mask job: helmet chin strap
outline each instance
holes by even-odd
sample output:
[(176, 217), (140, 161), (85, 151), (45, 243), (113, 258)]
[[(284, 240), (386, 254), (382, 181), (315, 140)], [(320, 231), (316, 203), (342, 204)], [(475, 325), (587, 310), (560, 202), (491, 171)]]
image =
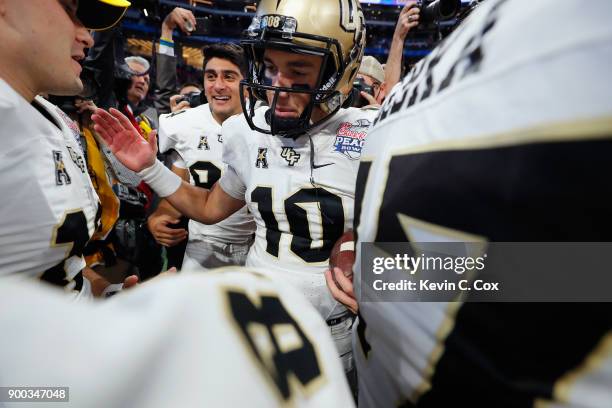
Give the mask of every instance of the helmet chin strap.
[[(314, 102), (311, 100), (299, 118), (279, 118), (274, 114), (280, 92), (279, 90), (275, 91), (273, 100), (270, 108), (266, 111), (265, 116), (266, 121), (270, 127), (272, 135), (276, 135), (280, 132), (284, 133), (284, 137), (295, 139), (304, 134), (306, 128), (308, 128), (311, 121), (311, 117), (314, 106)], [(297, 129), (305, 129), (302, 132), (291, 132), (291, 130), (295, 130)]]

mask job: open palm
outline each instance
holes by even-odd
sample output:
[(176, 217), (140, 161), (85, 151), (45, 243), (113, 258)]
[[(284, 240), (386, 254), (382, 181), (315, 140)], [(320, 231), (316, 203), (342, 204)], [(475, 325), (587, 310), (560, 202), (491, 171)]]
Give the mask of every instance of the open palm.
[(154, 164), (156, 157), (157, 150), (156, 131), (152, 131), (149, 136), (149, 141), (145, 140), (135, 128), (125, 115), (115, 109), (111, 108), (108, 112), (102, 109), (97, 109), (92, 118), (95, 124), (94, 129), (104, 140), (118, 160), (130, 170), (138, 172)]

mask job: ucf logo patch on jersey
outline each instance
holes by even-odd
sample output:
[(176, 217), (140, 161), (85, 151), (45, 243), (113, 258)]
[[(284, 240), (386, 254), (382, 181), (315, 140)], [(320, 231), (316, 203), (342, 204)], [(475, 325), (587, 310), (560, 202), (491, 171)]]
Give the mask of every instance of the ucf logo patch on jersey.
[(267, 148), (259, 148), (256, 162), (255, 167), (258, 168), (268, 168), (267, 157)]
[(53, 154), (55, 165), (56, 185), (67, 185), (71, 184), (71, 179), (66, 169), (62, 156), (62, 152), (54, 150)]
[(301, 155), (295, 152), (295, 150), (291, 147), (283, 147), (281, 153), (281, 157), (285, 159), (288, 162), (289, 166), (293, 167), (299, 160), (301, 156)]

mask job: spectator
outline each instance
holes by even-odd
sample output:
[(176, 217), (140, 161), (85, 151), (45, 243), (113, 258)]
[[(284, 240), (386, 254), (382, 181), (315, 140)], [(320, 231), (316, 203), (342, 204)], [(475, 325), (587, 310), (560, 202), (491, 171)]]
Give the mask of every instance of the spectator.
[(389, 50), (388, 58), (384, 68), (385, 76), (385, 86), (387, 94), (401, 79), (403, 54), (405, 40), (409, 32), (415, 27), (419, 26), (420, 10), (417, 6), (417, 2), (413, 0), (408, 0), (400, 12)]
[(184, 100), (184, 97), (197, 94), (201, 94), (200, 98), (202, 102), (203, 100), (201, 93), (202, 91), (201, 87), (197, 84), (188, 82), (184, 84), (180, 89), (178, 95), (173, 95), (170, 99), (171, 112), (176, 112), (182, 110), (187, 109), (192, 107), (188, 101)]
[(381, 63), (375, 58), (371, 56), (364, 56), (356, 77), (357, 79), (361, 79), (366, 85), (372, 88), (373, 95), (362, 91), (361, 92), (361, 96), (367, 100), (370, 105), (381, 105), (385, 98), (387, 90), (386, 86), (384, 69)]
[(158, 117), (157, 110), (153, 107), (147, 106), (144, 102), (150, 90), (150, 64), (145, 58), (137, 56), (125, 57), (125, 62), (134, 74), (131, 77), (131, 82), (127, 92), (127, 101), (129, 102), (130, 112), (135, 118), (136, 123), (140, 126), (143, 132), (147, 134), (153, 129), (158, 129)]

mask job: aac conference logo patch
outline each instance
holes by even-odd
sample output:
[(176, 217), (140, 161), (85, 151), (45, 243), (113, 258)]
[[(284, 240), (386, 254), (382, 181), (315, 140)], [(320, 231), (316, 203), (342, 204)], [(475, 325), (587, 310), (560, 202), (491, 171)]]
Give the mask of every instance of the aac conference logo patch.
[(341, 123), (337, 131), (337, 135), (334, 144), (334, 152), (340, 153), (352, 160), (357, 160), (360, 158), (362, 149), (364, 144), (368, 129), (371, 123), (368, 119), (358, 119), (355, 123), (345, 122)]

